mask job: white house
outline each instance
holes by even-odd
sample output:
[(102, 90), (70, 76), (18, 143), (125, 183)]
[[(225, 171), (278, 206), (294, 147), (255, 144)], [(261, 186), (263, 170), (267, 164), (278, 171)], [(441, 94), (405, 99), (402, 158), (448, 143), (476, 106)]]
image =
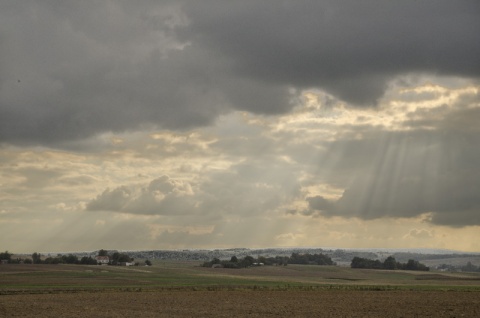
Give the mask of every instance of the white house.
[(105, 265), (109, 263), (109, 257), (107, 256), (96, 256), (95, 258), (97, 262), (97, 264), (101, 265)]

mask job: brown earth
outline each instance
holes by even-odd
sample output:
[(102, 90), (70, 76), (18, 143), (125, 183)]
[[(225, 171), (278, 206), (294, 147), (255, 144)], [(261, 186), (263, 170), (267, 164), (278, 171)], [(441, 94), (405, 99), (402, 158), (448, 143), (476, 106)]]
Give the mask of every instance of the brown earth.
[(271, 317), (275, 316), (296, 317), (480, 317), (480, 292), (453, 291), (361, 291), (336, 290), (330, 291), (311, 291), (289, 290), (283, 291), (261, 290), (219, 290), (215, 291), (173, 290), (171, 291), (111, 292), (87, 292), (56, 294), (30, 294), (0, 295), (0, 317), (156, 317)]

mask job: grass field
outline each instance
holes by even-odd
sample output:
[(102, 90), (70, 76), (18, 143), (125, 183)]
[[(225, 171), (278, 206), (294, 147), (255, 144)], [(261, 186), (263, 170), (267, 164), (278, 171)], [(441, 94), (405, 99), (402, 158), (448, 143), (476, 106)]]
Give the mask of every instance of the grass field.
[(299, 289), (317, 289), (412, 290), (455, 290), (480, 291), (480, 273), (460, 273), (393, 271), (354, 269), (343, 267), (307, 265), (267, 266), (240, 269), (210, 268), (200, 267), (197, 262), (175, 262), (158, 262), (149, 267), (86, 266), (82, 265), (21, 265), (13, 264), (0, 266), (0, 294), (43, 292), (93, 290), (119, 290), (138, 289), (145, 290), (186, 288), (203, 289), (235, 288), (278, 289), (292, 288)]

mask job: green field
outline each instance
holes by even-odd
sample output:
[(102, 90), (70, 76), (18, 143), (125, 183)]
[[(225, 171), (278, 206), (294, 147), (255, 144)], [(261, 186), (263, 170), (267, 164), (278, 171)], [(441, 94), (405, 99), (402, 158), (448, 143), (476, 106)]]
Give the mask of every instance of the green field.
[(149, 267), (90, 266), (82, 265), (21, 265), (13, 264), (0, 266), (0, 294), (67, 292), (109, 290), (143, 291), (169, 289), (213, 290), (220, 289), (300, 289), (305, 290), (314, 289), (391, 290), (469, 290), (480, 291), (480, 273), (460, 273), (393, 271), (356, 269), (334, 266), (300, 265), (254, 267), (241, 269), (209, 268), (200, 267), (198, 262), (183, 262), (165, 261), (156, 263)]

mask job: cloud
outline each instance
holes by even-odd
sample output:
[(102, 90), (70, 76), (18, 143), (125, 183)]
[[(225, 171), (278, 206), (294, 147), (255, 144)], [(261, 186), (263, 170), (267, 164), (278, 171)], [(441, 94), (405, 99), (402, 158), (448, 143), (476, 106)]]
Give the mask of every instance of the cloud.
[(82, 139), (101, 132), (140, 129), (143, 125), (153, 124), (165, 127), (178, 129), (209, 124), (219, 114), (228, 108), (205, 78), (213, 61), (206, 60), (206, 52), (182, 49), (183, 44), (176, 41), (171, 33), (176, 24), (171, 21), (180, 15), (171, 4), (153, 6), (145, 2), (137, 7), (117, 3), (97, 5), (93, 3), (51, 5), (32, 2), (28, 5), (8, 5), (8, 10), (2, 10), (3, 37), (0, 87), (1, 91), (0, 110), (2, 142), (54, 144), (64, 140)]
[(98, 249), (99, 241), (118, 248), (211, 246), (324, 244), (350, 246), (416, 246), (418, 236), (427, 244), (477, 249), (480, 206), (480, 140), (479, 58), (480, 3), (470, 1), (433, 0), (392, 2), (380, 1), (257, 1), (225, 2), (210, 0), (111, 2), (84, 1), (55, 3), (28, 0), (0, 3), (0, 234), (11, 243), (25, 248), (50, 246)]
[(472, 77), (479, 77), (480, 65), (477, 58), (480, 46), (475, 39), (480, 25), (478, 18), (480, 7), (477, 3), (470, 2), (452, 3), (448, 1), (403, 1), (398, 3), (370, 1), (359, 3), (355, 1), (344, 2), (332, 1), (285, 1), (280, 3), (276, 1), (243, 1), (236, 4), (216, 2), (214, 7), (195, 2), (185, 7), (192, 26), (185, 30), (185, 39), (193, 32), (200, 43), (206, 43), (219, 53), (232, 59), (233, 69), (239, 76), (271, 83), (286, 84), (298, 88), (321, 87), (350, 103), (371, 105), (383, 94), (388, 80), (397, 75), (413, 72), (421, 72)]
[(307, 198), (309, 206), (309, 214), (316, 212), (326, 216), (358, 217), (366, 220), (385, 217), (415, 217), (425, 213), (432, 213), (431, 223), (456, 226), (479, 225), (480, 201), (478, 194), (480, 190), (480, 175), (475, 163), (480, 159), (479, 144), (467, 134), (447, 132), (441, 137), (434, 133), (424, 131), (413, 133), (380, 133), (378, 137), (370, 136), (368, 140), (338, 141), (329, 146), (332, 152), (336, 148), (346, 149), (343, 156), (336, 165), (336, 169), (329, 178), (333, 181), (346, 182), (344, 191), (340, 198), (334, 202), (325, 200), (321, 195)]
[(162, 176), (151, 181), (146, 188), (142, 187), (133, 187), (121, 186), (112, 190), (107, 189), (86, 205), (86, 209), (92, 211), (109, 211), (138, 214), (155, 215), (176, 215), (191, 214), (195, 213), (197, 204), (191, 187), (189, 183), (173, 180), (166, 176)]
[(95, 199), (90, 202), (86, 205), (87, 210), (97, 210), (116, 211), (120, 211), (124, 210), (127, 204), (131, 200), (132, 192), (131, 190), (124, 186), (122, 186), (112, 190), (107, 189), (100, 195)]
[(235, 110), (244, 110), (259, 114), (282, 114), (291, 110), (299, 93), (305, 89), (320, 88), (353, 105), (374, 105), (384, 93), (390, 81), (400, 75), (420, 72), (478, 79), (480, 68), (480, 45), (478, 38), (480, 4), (472, 1), (404, 1), (400, 4), (376, 1), (359, 2), (315, 1), (249, 1), (236, 3), (212, 1), (139, 1), (134, 4), (115, 2), (99, 4), (91, 1), (72, 3), (27, 2), (3, 4), (0, 13), (0, 142), (23, 145), (34, 144), (64, 147), (67, 141), (81, 140), (106, 132), (120, 132), (140, 130), (150, 127), (177, 130), (212, 125), (219, 116)]
[(434, 235), (431, 231), (424, 229), (412, 229), (411, 231), (404, 236), (404, 238), (411, 239), (430, 239), (434, 237)]
[[(311, 216), (316, 216), (328, 214), (334, 214), (333, 210), (335, 209), (335, 202), (330, 200), (325, 199), (324, 197), (319, 195), (320, 196), (309, 197), (305, 198), (308, 203), (308, 209), (302, 211), (303, 216), (304, 215)], [(286, 212), (290, 214), (292, 213), (290, 212)]]
[[(418, 85), (413, 88), (401, 89), (394, 94), (390, 91), (386, 103), (372, 116), (368, 112), (343, 110), (336, 122), (336, 134), (317, 141), (316, 162), (302, 161), (311, 166), (309, 182), (320, 184), (329, 184), (342, 190), (338, 194), (326, 193), (322, 189), (315, 190), (305, 197), (306, 209), (298, 208), (296, 213), (316, 217), (320, 216), (329, 217), (336, 216), (369, 220), (381, 218), (414, 218), (427, 214), (431, 216), (425, 220), (434, 224), (456, 227), (479, 225), (480, 200), (477, 194), (480, 189), (480, 176), (476, 162), (480, 161), (479, 141), (476, 137), (478, 128), (474, 123), (480, 120), (478, 86), (468, 86), (460, 88), (454, 86)], [(327, 117), (316, 120), (318, 124), (328, 122)]]

